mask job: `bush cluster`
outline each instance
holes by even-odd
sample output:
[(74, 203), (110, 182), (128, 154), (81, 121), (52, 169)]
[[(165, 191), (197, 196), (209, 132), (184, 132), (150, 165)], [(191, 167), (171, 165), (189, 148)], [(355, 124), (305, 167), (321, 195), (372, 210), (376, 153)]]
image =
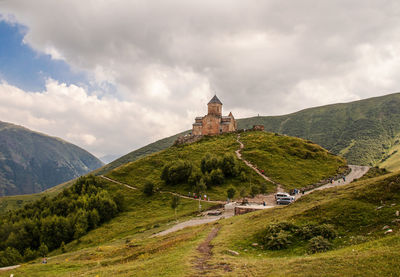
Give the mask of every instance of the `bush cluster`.
[(231, 154), (227, 154), (220, 158), (210, 154), (206, 154), (202, 159), (200, 165), (200, 170), (196, 167), (194, 167), (192, 163), (188, 161), (184, 161), (180, 160), (168, 163), (163, 168), (161, 178), (167, 185), (176, 185), (184, 183), (191, 185), (194, 189), (203, 183), (209, 188), (213, 186), (218, 186), (223, 184), (226, 178), (235, 177), (239, 175), (240, 171), (236, 158)]
[(273, 250), (278, 250), (285, 249), (295, 242), (308, 242), (308, 251), (311, 253), (322, 252), (330, 249), (332, 245), (330, 241), (336, 237), (336, 232), (332, 225), (325, 224), (319, 225), (309, 224), (301, 226), (286, 222), (281, 222), (268, 225), (258, 236), (259, 237), (259, 241), (266, 249)]
[(162, 171), (161, 178), (167, 184), (171, 185), (175, 185), (183, 183), (187, 183), (189, 178), (191, 175), (193, 167), (192, 163), (188, 161), (178, 160), (179, 161), (171, 162), (164, 166)]
[(122, 210), (123, 206), (123, 196), (119, 194), (111, 195), (107, 190), (103, 189), (93, 176), (79, 178), (74, 185), (64, 190), (54, 198), (44, 197), (15, 211), (9, 212), (0, 218), (0, 266), (6, 266), (24, 261), (30, 260), (38, 256), (46, 255), (48, 251), (55, 249), (74, 239), (78, 239), (90, 230), (95, 228), (104, 222), (109, 220)]

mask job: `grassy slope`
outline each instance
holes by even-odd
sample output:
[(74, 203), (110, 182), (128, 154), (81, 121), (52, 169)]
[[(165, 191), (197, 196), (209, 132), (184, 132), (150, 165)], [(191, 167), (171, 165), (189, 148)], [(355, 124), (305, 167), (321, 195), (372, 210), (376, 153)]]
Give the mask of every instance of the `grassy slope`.
[[(400, 199), (400, 173), (386, 175), (372, 179), (356, 182), (339, 189), (335, 188), (315, 192), (301, 199), (291, 206), (264, 211), (233, 218), (224, 223), (219, 235), (215, 241), (215, 262), (222, 260), (229, 264), (236, 265), (233, 276), (243, 274), (249, 270), (255, 276), (275, 275), (314, 276), (346, 276), (355, 272), (359, 276), (377, 275), (386, 276), (400, 274), (400, 266), (397, 262), (400, 257), (400, 253), (396, 250), (400, 245), (399, 223), (391, 223), (396, 218), (395, 211), (399, 209)], [(256, 239), (256, 234), (270, 223), (287, 221), (297, 224), (313, 223), (317, 224), (328, 223), (334, 225), (340, 236), (334, 240), (335, 250), (326, 253), (311, 255), (307, 255), (304, 243), (297, 245), (287, 250), (275, 251), (266, 251), (250, 246)], [(385, 237), (382, 230), (384, 225), (389, 225), (395, 233)], [(226, 249), (233, 249), (242, 254), (238, 257), (233, 257), (226, 254)], [(247, 225), (250, 221), (252, 228), (241, 229), (237, 227)], [(242, 267), (246, 262), (249, 267)], [(381, 209), (376, 208), (383, 205)]]
[(245, 146), (242, 152), (243, 157), (259, 168), (265, 170), (267, 176), (280, 183), (287, 189), (303, 187), (334, 175), (338, 172), (338, 168), (345, 165), (345, 161), (341, 158), (331, 154), (321, 147), (315, 144), (294, 137), (280, 136), (264, 132), (246, 132), (240, 137)]
[[(23, 276), (71, 276), (71, 273), (92, 276), (91, 271), (98, 272), (101, 267), (102, 276), (107, 276), (109, 270), (117, 271), (121, 274), (124, 270), (122, 264), (134, 261), (134, 266), (143, 272), (140, 276), (150, 276), (155, 271), (164, 271), (166, 266), (173, 266), (171, 273), (183, 273), (185, 264), (182, 264), (187, 245), (180, 249), (175, 248), (183, 243), (187, 243), (192, 240), (196, 242), (201, 231), (187, 233), (184, 237), (169, 239), (161, 238), (149, 239), (149, 236), (165, 229), (175, 223), (173, 211), (170, 207), (172, 196), (168, 194), (156, 194), (150, 197), (143, 196), (141, 192), (99, 179), (102, 182), (106, 184), (108, 190), (122, 190), (125, 198), (126, 211), (109, 222), (90, 232), (79, 240), (80, 242), (74, 241), (66, 245), (66, 250), (71, 253), (61, 254), (60, 250), (55, 251), (50, 255), (59, 255), (51, 258), (48, 266), (41, 265), (39, 259), (18, 270)], [(179, 220), (183, 220), (198, 213), (198, 201), (182, 199), (177, 211)], [(147, 252), (159, 255), (155, 260), (168, 260), (162, 264), (152, 264), (153, 261), (148, 261)], [(166, 256), (164, 249), (172, 247), (173, 257)], [(202, 203), (202, 209), (210, 209), (214, 204), (210, 203)], [(132, 262), (129, 271), (125, 272), (127, 276), (132, 276)], [(8, 271), (5, 275), (10, 276)], [(0, 272), (0, 277), (4, 273)]]
[[(177, 137), (187, 133), (187, 131), (176, 135), (162, 139), (131, 152), (116, 160), (90, 173), (97, 175), (101, 175), (126, 163), (134, 161), (140, 158), (165, 149), (172, 146)], [(13, 210), (21, 207), (27, 203), (31, 202), (40, 198), (45, 195), (54, 195), (53, 192), (57, 193), (62, 190), (66, 186), (70, 185), (75, 181), (71, 179), (71, 181), (57, 185), (44, 191), (39, 193), (22, 195), (8, 196), (0, 197), (0, 215), (6, 212), (9, 210)]]
[(147, 145), (131, 152), (104, 166), (93, 172), (94, 174), (99, 175), (103, 174), (120, 166), (127, 163), (132, 162), (139, 159), (143, 157), (165, 149), (173, 145), (173, 144), (178, 137), (186, 134), (190, 131), (184, 131), (184, 132), (162, 139)]
[[(217, 156), (221, 156), (226, 153), (233, 153), (238, 149), (239, 145), (236, 141), (236, 134), (227, 134), (225, 135), (205, 138), (199, 142), (190, 145), (176, 146), (172, 147), (160, 152), (147, 156), (141, 159), (122, 166), (106, 174), (110, 178), (138, 187), (143, 187), (146, 181), (151, 181), (163, 190), (175, 191), (185, 195), (193, 189), (188, 185), (181, 185), (176, 187), (170, 186), (166, 186), (160, 178), (163, 166), (168, 162), (180, 159), (192, 161), (195, 166), (199, 168), (201, 160), (207, 152)], [(250, 179), (253, 185), (258, 185), (266, 182), (253, 171), (246, 167), (243, 168), (249, 178), (249, 182), (243, 183), (238, 177), (227, 179), (224, 184), (207, 191), (207, 195), (213, 200), (219, 199), (226, 200), (226, 189), (232, 185), (239, 191), (241, 187), (250, 187)], [(267, 187), (268, 191), (274, 191), (274, 185), (268, 182)]]
[[(192, 276), (199, 272), (192, 265), (198, 255), (197, 247), (205, 238), (215, 224), (221, 227), (217, 237), (212, 241), (214, 254), (210, 262), (215, 267), (209, 276), (394, 276), (400, 275), (399, 253), (400, 240), (399, 225), (392, 223), (400, 204), (400, 174), (396, 173), (360, 181), (343, 187), (314, 192), (305, 196), (294, 204), (289, 206), (276, 208), (234, 217), (211, 224), (189, 228), (158, 238), (149, 238), (155, 229), (146, 229), (139, 233), (130, 225), (136, 221), (119, 222), (118, 218), (110, 222), (110, 226), (100, 227), (112, 232), (118, 224), (126, 224), (125, 228), (127, 232), (116, 231), (116, 239), (97, 246), (96, 243), (104, 241), (96, 231), (88, 234), (83, 240), (82, 245), (71, 244), (66, 247), (73, 252), (52, 257), (47, 265), (41, 265), (38, 261), (11, 272), (15, 274), (34, 276), (68, 276), (72, 275), (87, 276), (160, 276)], [(298, 224), (311, 223), (333, 223), (340, 235), (334, 242), (334, 250), (324, 253), (309, 255), (305, 253), (304, 244), (296, 245), (292, 250), (268, 251), (250, 245), (256, 241), (255, 235), (269, 223), (287, 221)], [(389, 235), (383, 235), (383, 225), (388, 225), (395, 231)], [(233, 256), (226, 254), (228, 249), (237, 250), (241, 255)], [(10, 272), (4, 273), (0, 272), (0, 276), (9, 276)], [(143, 217), (150, 212), (142, 209)], [(121, 238), (127, 235), (130, 241)], [(134, 193), (126, 189), (126, 194)], [(228, 266), (231, 271), (224, 271)], [(377, 209), (378, 205), (384, 208)], [(118, 230), (125, 229), (119, 226)], [(89, 239), (90, 243), (84, 243)]]
[[(197, 164), (205, 152), (211, 152), (217, 154), (221, 154), (225, 153), (225, 146), (227, 151), (233, 153), (238, 147), (234, 137), (230, 138), (229, 143), (221, 144), (217, 149), (213, 150), (217, 143), (213, 142), (212, 139), (207, 143), (202, 142), (200, 147), (195, 146), (191, 146), (180, 148), (172, 148), (160, 153), (152, 153), (171, 145), (177, 136), (173, 136), (159, 141), (133, 152), (93, 172), (98, 175), (111, 171), (110, 176), (122, 181), (141, 187), (144, 181), (148, 179), (156, 182), (161, 186), (160, 180), (158, 179), (159, 173), (165, 160), (172, 160), (178, 157), (195, 159)], [(258, 158), (264, 159), (269, 154), (264, 151), (269, 151), (268, 142), (259, 149), (257, 159), (255, 156), (256, 153), (252, 150), (258, 142), (246, 139), (246, 133), (241, 136), (245, 140), (246, 146), (243, 153), (245, 157), (267, 171), (267, 173), (283, 184), (288, 188), (297, 185), (315, 182), (327, 176), (333, 175), (335, 171), (331, 166), (341, 160), (334, 158), (330, 162), (326, 160), (314, 159), (306, 161), (302, 161), (294, 156), (290, 157), (283, 163), (279, 161), (282, 151), (273, 155), (272, 163), (261, 161)], [(21, 195), (9, 197), (0, 197), (0, 214), (13, 209), (21, 207), (25, 204), (41, 197), (46, 194), (54, 195), (51, 193), (60, 191), (66, 186), (73, 183), (73, 179), (72, 181), (51, 188), (41, 193), (28, 195)], [(246, 168), (247, 174), (250, 178), (249, 182), (254, 185), (260, 184), (263, 180), (252, 171)], [(210, 194), (214, 200), (216, 198), (225, 199), (220, 195), (225, 193), (226, 187), (232, 183), (228, 181), (223, 187)], [(331, 165), (327, 170), (320, 168), (312, 171), (312, 175), (306, 177), (307, 171), (312, 170), (312, 165), (314, 161), (319, 165)], [(287, 164), (288, 165), (287, 161), (292, 161), (296, 162), (291, 167), (278, 167)], [(317, 153), (322, 153), (320, 147), (313, 144), (311, 148), (317, 150)], [(257, 137), (261, 139), (265, 136), (270, 137), (265, 133), (257, 133)], [(187, 194), (190, 188), (180, 188), (180, 192)], [(293, 142), (290, 138), (284, 136), (282, 141)], [(136, 164), (128, 163), (141, 158), (141, 162)], [(269, 183), (268, 190), (273, 191), (273, 186)], [(232, 180), (234, 185), (238, 186), (238, 180)], [(180, 152), (172, 153), (173, 149), (179, 149)], [(139, 169), (139, 175), (131, 173)], [(307, 170), (301, 169), (306, 164), (308, 164)], [(306, 176), (302, 178), (295, 178), (296, 175)], [(305, 141), (299, 140), (302, 146)], [(297, 170), (293, 170), (293, 166), (297, 166)], [(270, 167), (274, 168), (272, 171), (268, 170)], [(246, 188), (251, 184), (247, 183)], [(198, 154), (193, 155), (192, 152)], [(113, 171), (116, 167), (120, 167)]]
[[(331, 105), (313, 108), (282, 116), (266, 116), (238, 119), (239, 128), (250, 128), (256, 124), (263, 124), (267, 131), (280, 133), (311, 140), (336, 154), (341, 154), (351, 163), (383, 166), (392, 171), (400, 170), (400, 151), (391, 156), (395, 150), (399, 150), (400, 126), (400, 110), (396, 107), (400, 106), (400, 93), (348, 103)], [(99, 174), (103, 174), (108, 171), (128, 162), (134, 161), (143, 156), (163, 150), (171, 146), (179, 134), (158, 141), (136, 150), (113, 162), (99, 170)]]
[(65, 188), (73, 184), (75, 180), (76, 179), (57, 185), (42, 192), (33, 194), (20, 195), (10, 196), (6, 196), (0, 197), (0, 215), (10, 210), (14, 210), (23, 207), (24, 205), (39, 199), (44, 196), (50, 196), (50, 197), (54, 196), (60, 192)]
[[(336, 154), (341, 153), (352, 164), (380, 165), (382, 160), (394, 151), (394, 147), (399, 144), (400, 130), (400, 111), (398, 108), (400, 104), (400, 93), (343, 104), (337, 104), (307, 109), (291, 114), (280, 116), (255, 117), (238, 120), (239, 128), (250, 128), (255, 124), (260, 124), (264, 125), (266, 130), (283, 134), (309, 139), (313, 141)], [(398, 153), (389, 164), (381, 164), (389, 167), (393, 170), (400, 169), (400, 165), (398, 161), (400, 157)]]
[[(243, 141), (245, 145), (243, 155), (250, 160), (255, 157), (256, 164), (260, 167), (267, 169), (267, 173), (276, 178), (285, 186), (289, 188), (295, 184), (299, 185), (314, 183), (325, 177), (334, 175), (339, 167), (345, 164), (342, 159), (329, 154), (317, 145), (308, 143), (301, 139), (283, 136), (275, 137), (274, 135), (263, 132), (242, 133)], [(166, 187), (160, 179), (161, 172), (164, 165), (169, 161), (180, 159), (192, 161), (195, 166), (200, 167), (200, 161), (207, 152), (220, 156), (226, 153), (233, 153), (238, 149), (239, 145), (236, 141), (237, 134), (225, 134), (225, 135), (205, 138), (197, 143), (171, 148), (143, 158), (137, 161), (122, 166), (106, 174), (109, 177), (141, 188), (147, 180), (152, 181), (164, 190), (177, 191), (185, 195), (192, 189), (187, 185), (172, 187)], [(232, 184), (238, 193), (244, 186), (248, 191), (251, 185), (257, 185), (266, 181), (241, 162), (249, 180), (243, 183), (239, 177), (228, 179), (223, 186), (214, 187), (206, 193), (212, 198), (224, 200), (226, 196), (226, 189)], [(309, 152), (314, 154), (306, 159), (294, 155)], [(274, 186), (268, 182), (267, 187), (268, 191), (274, 191)], [(281, 149), (276, 152), (270, 153), (270, 148)], [(296, 175), (305, 177), (294, 181)], [(265, 155), (271, 158), (264, 160)], [(282, 157), (286, 157), (284, 161), (280, 161)]]

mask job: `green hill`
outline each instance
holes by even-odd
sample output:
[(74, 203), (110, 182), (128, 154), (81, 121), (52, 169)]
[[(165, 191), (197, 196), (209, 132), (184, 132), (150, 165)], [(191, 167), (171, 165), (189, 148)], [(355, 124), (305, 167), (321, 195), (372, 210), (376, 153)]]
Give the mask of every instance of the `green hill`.
[[(265, 170), (268, 175), (288, 189), (308, 185), (335, 174), (339, 167), (344, 165), (344, 161), (328, 153), (319, 146), (301, 139), (279, 136), (262, 132), (242, 133), (241, 138), (246, 146), (242, 151), (244, 157), (260, 168)], [(239, 148), (235, 135), (227, 135), (211, 138), (206, 138), (201, 142), (191, 145), (175, 147), (150, 155), (155, 149), (159, 149), (160, 145), (166, 146), (169, 142), (173, 143), (177, 136), (168, 138), (128, 154), (112, 163), (94, 171), (98, 175), (104, 174), (117, 180), (142, 188), (146, 182), (153, 181), (158, 187), (163, 187), (163, 183), (159, 177), (164, 164), (168, 161), (184, 158), (193, 161), (197, 168), (200, 166), (200, 161), (206, 153), (213, 153), (221, 156), (225, 153), (232, 153)], [(0, 197), (0, 214), (19, 208), (26, 204), (38, 199), (44, 195), (53, 196), (74, 182), (68, 182), (49, 189), (41, 193), (26, 195)], [(273, 191), (275, 187), (271, 184), (266, 182), (255, 173), (247, 168), (243, 167), (246, 177), (245, 182), (245, 192), (250, 194), (250, 184), (258, 188), (265, 184), (267, 191)], [(237, 177), (225, 182), (222, 186), (213, 188), (209, 193), (210, 197), (225, 200), (226, 189), (232, 185), (237, 189), (236, 196), (240, 193), (241, 188), (239, 184), (243, 182), (241, 178)], [(166, 187), (169, 191), (178, 191), (186, 195), (189, 191), (193, 192), (193, 188), (186, 184), (178, 187)], [(304, 159), (305, 155), (317, 156), (311, 160)], [(128, 162), (132, 159), (136, 160), (140, 158), (140, 162)], [(283, 154), (285, 161), (280, 161)], [(268, 140), (275, 141), (271, 145)], [(269, 168), (273, 168), (272, 172)], [(140, 172), (139, 176), (136, 172)]]
[[(188, 181), (178, 185), (165, 185), (160, 178), (164, 166), (171, 161), (183, 160), (189, 162), (193, 165), (193, 172), (206, 180), (209, 175), (200, 172), (202, 160), (208, 153), (220, 158), (227, 154), (234, 156), (238, 169), (236, 176), (227, 177), (223, 184), (209, 186), (206, 193), (213, 199), (226, 199), (226, 189), (232, 185), (238, 193), (244, 188), (248, 191), (251, 186), (261, 187), (264, 183), (267, 191), (275, 191), (274, 185), (268, 183), (241, 161), (237, 160), (234, 154), (239, 147), (236, 134), (227, 134), (219, 136), (205, 137), (197, 143), (179, 146), (175, 146), (121, 166), (109, 172), (105, 175), (115, 180), (137, 187), (142, 188), (146, 182), (153, 182), (156, 186), (166, 190), (179, 192), (185, 195), (189, 192), (193, 192), (194, 188)], [(271, 177), (273, 181), (280, 183), (288, 189), (309, 185), (334, 175), (341, 171), (345, 164), (344, 160), (329, 153), (319, 146), (301, 139), (285, 136), (276, 136), (270, 133), (262, 132), (247, 132), (240, 135), (245, 147), (242, 151), (243, 157), (254, 163), (259, 169), (265, 169), (266, 175)]]
[[(335, 154), (343, 155), (351, 164), (367, 165), (384, 167), (391, 171), (400, 170), (400, 108), (400, 93), (383, 96), (347, 103), (336, 104), (307, 109), (291, 114), (279, 116), (262, 116), (238, 119), (238, 127), (248, 129), (257, 124), (264, 125), (267, 131), (298, 137), (313, 141)], [(133, 161), (139, 158), (165, 149), (172, 146), (177, 137), (191, 131), (185, 132), (160, 140), (134, 151), (122, 157), (100, 169), (99, 174), (103, 174), (125, 163)]]
[(3, 122), (0, 122), (0, 196), (22, 194), (29, 194), (39, 192), (87, 173), (103, 165), (101, 161), (83, 149), (62, 140), (29, 130), (23, 127)]
[(265, 130), (302, 138), (311, 140), (332, 152), (341, 155), (347, 159), (350, 164), (370, 165), (374, 166), (377, 165), (382, 166), (392, 171), (400, 169), (400, 155), (399, 151), (400, 145), (400, 93), (378, 97), (347, 103), (330, 105), (303, 110), (292, 114), (280, 116), (264, 116), (241, 119), (238, 122), (239, 128), (250, 128), (256, 124), (261, 124), (265, 126)]
[[(126, 210), (114, 218), (80, 238), (67, 244), (64, 253), (59, 249), (52, 252), (48, 264), (42, 265), (38, 259), (10, 272), (0, 272), (0, 276), (18, 275), (41, 276), (69, 276), (74, 275), (105, 276), (211, 276), (399, 276), (400, 217), (396, 215), (400, 201), (400, 173), (392, 173), (370, 179), (361, 180), (345, 186), (318, 191), (304, 196), (292, 205), (274, 208), (233, 217), (209, 224), (188, 228), (160, 237), (152, 237), (152, 235), (171, 226), (174, 216), (170, 205), (171, 195), (156, 193), (152, 196), (143, 196), (141, 192), (119, 185), (102, 181), (102, 187), (115, 193), (119, 191), (125, 196)], [(152, 166), (146, 159), (157, 159), (169, 153), (166, 151), (143, 158), (113, 171), (120, 180), (133, 180), (132, 171), (141, 176), (145, 176), (149, 172), (144, 168)], [(195, 149), (208, 148), (212, 145), (230, 149), (235, 144), (231, 136), (227, 135), (198, 142)], [(177, 212), (180, 220), (184, 220), (196, 211), (198, 202), (183, 198)], [(269, 135), (258, 137), (257, 133), (247, 133), (247, 138), (242, 133), (242, 140), (270, 139)], [(169, 149), (184, 156), (188, 146)], [(281, 249), (269, 248), (273, 245), (282, 245)], [(287, 143), (291, 143), (296, 139), (288, 138)], [(322, 251), (316, 254), (310, 250), (318, 250)], [(385, 234), (389, 228), (392, 232)]]
[(97, 175), (103, 174), (122, 165), (136, 160), (140, 158), (165, 149), (173, 145), (173, 144), (178, 137), (186, 134), (190, 131), (186, 131), (181, 133), (165, 138), (149, 144), (145, 146), (131, 152), (100, 168), (93, 172)]

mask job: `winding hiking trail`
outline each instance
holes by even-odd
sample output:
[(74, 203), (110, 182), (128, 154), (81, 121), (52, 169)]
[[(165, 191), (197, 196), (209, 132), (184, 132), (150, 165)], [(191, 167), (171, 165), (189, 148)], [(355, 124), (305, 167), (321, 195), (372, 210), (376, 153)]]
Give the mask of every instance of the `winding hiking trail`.
[(235, 151), (235, 153), (238, 159), (243, 161), (246, 165), (252, 169), (259, 175), (264, 179), (269, 182), (277, 185), (277, 191), (283, 191), (283, 189), (279, 186), (281, 185), (277, 183), (268, 177), (266, 176), (258, 169), (252, 164), (248, 161), (243, 158), (242, 159), (241, 150), (244, 148), (244, 144), (240, 141), (240, 134), (238, 134), (237, 138), (237, 142), (238, 142), (240, 146), (238, 150)]
[[(111, 182), (121, 185), (133, 190), (139, 190), (139, 188), (135, 187), (132, 186), (125, 183), (120, 182), (110, 178), (103, 175), (99, 175), (99, 177), (100, 177)], [(169, 194), (177, 196), (181, 198), (187, 199), (195, 201), (199, 201), (199, 199), (197, 199), (187, 196), (182, 195), (174, 192), (166, 191), (158, 191), (159, 193), (164, 194)], [(219, 204), (223, 204), (227, 203), (225, 201), (213, 200), (208, 200), (200, 199), (200, 202), (205, 202)]]
[(345, 180), (341, 179), (337, 180), (332, 183), (329, 183), (316, 188), (309, 191), (306, 191), (305, 194), (308, 194), (313, 192), (314, 191), (321, 190), (333, 187), (340, 186), (348, 184), (352, 182), (356, 179), (360, 178), (367, 173), (370, 168), (370, 167), (367, 166), (349, 165), (350, 170), (351, 169), (350, 173), (346, 176), (345, 175)]
[(112, 179), (103, 175), (98, 176), (100, 177), (111, 182), (121, 185), (133, 190), (138, 190), (138, 188), (130, 186), (130, 185), (123, 183), (120, 182)]
[[(267, 195), (257, 196), (251, 200), (262, 203), (264, 201), (267, 206), (277, 206), (275, 199), (275, 193), (280, 192), (284, 192), (285, 191), (280, 184), (274, 181), (270, 178), (266, 176), (258, 169), (252, 164), (248, 161), (243, 158), (240, 151), (244, 148), (244, 144), (240, 140), (240, 134), (237, 135), (237, 141), (240, 145), (239, 149), (235, 151), (237, 158), (243, 161), (248, 167), (252, 169), (265, 180), (274, 184), (277, 185), (276, 192)], [(370, 167), (366, 166), (348, 165), (351, 170), (349, 174), (345, 176), (345, 180), (341, 179), (337, 180), (332, 183), (329, 183), (308, 191), (303, 194), (308, 194), (314, 192), (312, 191), (321, 190), (337, 186), (345, 185), (351, 183), (354, 179), (358, 179), (368, 172)], [(300, 198), (302, 195), (300, 194), (296, 196), (296, 199)]]

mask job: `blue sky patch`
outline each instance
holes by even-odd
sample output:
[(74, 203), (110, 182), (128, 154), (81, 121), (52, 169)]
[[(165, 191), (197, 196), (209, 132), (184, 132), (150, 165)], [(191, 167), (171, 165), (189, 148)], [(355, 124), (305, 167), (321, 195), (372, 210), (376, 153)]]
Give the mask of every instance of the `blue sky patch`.
[(20, 88), (26, 91), (41, 91), (45, 89), (46, 79), (51, 78), (67, 85), (74, 84), (84, 84), (88, 87), (88, 75), (84, 72), (80, 72), (72, 71), (69, 65), (65, 62), (61, 60), (53, 60), (49, 54), (39, 53), (27, 45), (23, 43), (23, 38), (27, 31), (26, 27), (16, 24), (10, 24), (4, 21), (0, 21), (0, 80), (4, 80), (9, 84)]

